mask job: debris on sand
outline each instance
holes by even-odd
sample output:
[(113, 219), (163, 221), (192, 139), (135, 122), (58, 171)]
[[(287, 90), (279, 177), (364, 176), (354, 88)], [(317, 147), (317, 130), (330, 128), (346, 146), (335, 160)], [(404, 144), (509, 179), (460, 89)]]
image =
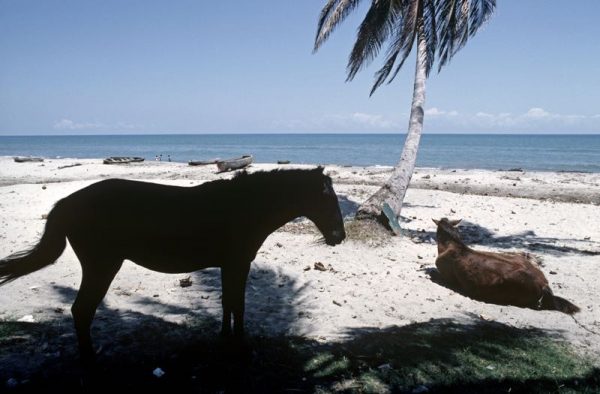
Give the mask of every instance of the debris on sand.
[(189, 287), (191, 286), (193, 282), (190, 276), (187, 277), (179, 280), (179, 284), (181, 288)]
[(165, 375), (165, 371), (158, 367), (153, 370), (153, 375), (158, 378), (160, 378)]

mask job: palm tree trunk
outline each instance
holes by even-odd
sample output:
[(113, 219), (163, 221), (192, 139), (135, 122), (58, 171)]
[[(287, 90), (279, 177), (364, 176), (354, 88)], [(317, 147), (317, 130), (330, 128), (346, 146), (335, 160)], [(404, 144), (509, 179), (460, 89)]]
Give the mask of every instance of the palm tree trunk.
[(359, 207), (356, 218), (360, 220), (365, 219), (374, 219), (382, 221), (384, 225), (388, 225), (398, 235), (400, 230), (398, 223), (404, 198), (414, 170), (421, 135), (423, 127), (426, 72), (426, 44), (424, 36), (420, 31), (418, 35), (418, 43), (413, 98), (409, 122), (409, 126), (401, 157), (391, 176), (380, 189)]

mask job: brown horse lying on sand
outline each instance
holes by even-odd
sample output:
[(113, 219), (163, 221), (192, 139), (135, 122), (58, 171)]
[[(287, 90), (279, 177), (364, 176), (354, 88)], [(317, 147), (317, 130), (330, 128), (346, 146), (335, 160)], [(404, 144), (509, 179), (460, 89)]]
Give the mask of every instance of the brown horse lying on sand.
[(98, 182), (80, 190), (59, 201), (48, 215), (45, 231), (39, 243), (31, 249), (0, 260), (0, 285), (54, 263), (64, 250), (67, 238), (82, 265), (82, 281), (72, 311), (81, 355), (84, 362), (93, 361), (94, 355), (90, 333), (90, 327), (96, 310), (125, 259), (152, 270), (165, 273), (186, 273), (209, 267), (221, 267), (223, 316), (222, 334), (231, 335), (231, 319), (233, 315), (233, 336), (242, 340), (244, 332), (245, 287), (250, 265), (265, 239), (279, 227), (299, 216), (304, 216), (314, 222), (324, 237), (324, 242), (332, 246), (340, 243), (346, 237), (338, 200), (329, 177), (323, 174), (323, 167), (312, 170), (284, 170), (249, 174), (242, 172), (230, 180), (219, 180), (192, 187), (181, 187), (115, 179)]
[(538, 262), (534, 256), (524, 253), (497, 253), (477, 251), (470, 248), (462, 241), (456, 228), (460, 220), (450, 220), (443, 218), (439, 220), (433, 220), (437, 226), (437, 234), (438, 256), (435, 263), (442, 278), (452, 287), (462, 294), (477, 300), (502, 305), (511, 305), (535, 309), (557, 310), (567, 314), (573, 314), (579, 311), (578, 307), (566, 300), (553, 294), (543, 273), (537, 266)]

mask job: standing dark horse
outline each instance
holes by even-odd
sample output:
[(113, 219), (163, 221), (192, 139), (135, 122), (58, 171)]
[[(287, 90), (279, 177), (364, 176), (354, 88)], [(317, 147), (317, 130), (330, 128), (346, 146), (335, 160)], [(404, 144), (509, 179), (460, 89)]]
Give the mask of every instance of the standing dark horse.
[(0, 261), (0, 285), (50, 265), (62, 254), (68, 239), (82, 266), (82, 282), (72, 310), (81, 356), (84, 362), (93, 360), (94, 355), (90, 333), (91, 324), (96, 310), (125, 259), (152, 270), (165, 273), (186, 273), (209, 267), (221, 267), (223, 320), (222, 335), (231, 335), (231, 319), (233, 314), (233, 335), (240, 340), (244, 334), (245, 287), (250, 265), (266, 238), (279, 227), (297, 217), (304, 216), (314, 222), (324, 237), (325, 242), (332, 246), (341, 243), (345, 236), (343, 221), (331, 179), (323, 173), (323, 167), (312, 170), (284, 170), (249, 174), (242, 172), (231, 180), (219, 180), (192, 187), (179, 187), (116, 179), (101, 181), (80, 190), (59, 201), (48, 215), (45, 231), (39, 243), (30, 250), (12, 255)]

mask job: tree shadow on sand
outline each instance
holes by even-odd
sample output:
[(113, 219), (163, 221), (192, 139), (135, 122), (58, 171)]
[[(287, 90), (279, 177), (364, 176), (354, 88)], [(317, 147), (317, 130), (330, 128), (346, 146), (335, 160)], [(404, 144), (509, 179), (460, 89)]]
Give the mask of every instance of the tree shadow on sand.
[[(411, 392), (425, 385), (430, 392), (516, 392), (547, 392), (567, 388), (588, 387), (591, 391), (600, 388), (600, 372), (585, 364), (570, 360), (567, 352), (553, 341), (561, 333), (519, 328), (467, 318), (462, 320), (440, 319), (398, 327), (375, 329), (367, 327), (346, 330), (347, 339), (339, 342), (323, 342), (297, 336), (250, 334), (251, 358), (243, 360), (217, 337), (219, 318), (201, 308), (193, 310), (164, 304), (153, 298), (140, 299), (162, 311), (191, 313), (191, 323), (177, 324), (152, 315), (101, 307), (93, 331), (96, 344), (105, 347), (98, 359), (97, 374), (82, 386), (71, 319), (65, 314), (46, 322), (34, 323), (0, 322), (0, 379), (5, 382), (12, 377), (18, 384), (14, 391), (99, 391), (134, 388), (154, 391), (191, 390), (195, 392), (313, 392), (317, 391), (368, 392)], [(280, 303), (276, 308), (283, 320), (279, 329), (292, 324), (299, 311)], [(277, 282), (278, 273), (264, 272), (265, 281), (275, 279), (271, 285), (284, 296), (294, 292)], [(261, 305), (269, 305), (260, 298), (250, 302), (250, 309), (260, 317)], [(73, 288), (56, 287), (68, 300), (75, 296)], [(158, 379), (152, 373), (158, 366), (166, 373)], [(214, 273), (202, 280), (215, 282)]]
[[(121, 288), (133, 304), (143, 305), (143, 309), (153, 311), (147, 314), (136, 311), (109, 308), (104, 302), (99, 306), (92, 327), (92, 335), (95, 347), (100, 349), (97, 360), (101, 380), (92, 385), (110, 388), (134, 386), (155, 389), (157, 385), (202, 387), (210, 392), (242, 388), (245, 381), (233, 380), (228, 375), (246, 365), (248, 357), (243, 357), (219, 336), (221, 320), (220, 300), (221, 282), (219, 269), (206, 269), (192, 274), (192, 281), (205, 292), (215, 292), (220, 298), (207, 307), (198, 294), (198, 302), (190, 307), (166, 304), (155, 297), (128, 293)], [(49, 321), (28, 323), (0, 320), (0, 385), (12, 378), (25, 390), (54, 388), (82, 390), (80, 379), (82, 372), (78, 360), (78, 353), (72, 319), (68, 310), (49, 308)], [(283, 335), (295, 332), (295, 325), (303, 314), (297, 309), (297, 303), (303, 300), (306, 285), (298, 285), (294, 279), (277, 270), (253, 267), (250, 272), (246, 294), (246, 328), (251, 344), (256, 343), (262, 348), (264, 335)], [(66, 304), (71, 305), (77, 294), (77, 289), (54, 285), (53, 288)], [(159, 316), (185, 315), (184, 323), (175, 323)], [(164, 378), (158, 379), (151, 374), (157, 366), (167, 372)], [(268, 354), (271, 350), (266, 346), (262, 351)]]
[(372, 387), (384, 385), (391, 391), (408, 392), (425, 385), (429, 392), (549, 392), (568, 387), (600, 387), (600, 371), (590, 366), (582, 376), (573, 376), (557, 367), (563, 364), (565, 355), (552, 339), (560, 336), (559, 332), (542, 331), (534, 328), (518, 328), (495, 322), (489, 322), (474, 318), (460, 321), (449, 319), (433, 319), (427, 322), (376, 330), (369, 328), (352, 329), (349, 333), (354, 339), (337, 347), (331, 353), (330, 366), (346, 354), (352, 354), (356, 357), (347, 360), (347, 369), (361, 372), (354, 377), (353, 384)]
[[(518, 249), (534, 253), (537, 252), (558, 256), (573, 254), (592, 256), (600, 255), (600, 250), (592, 250), (570, 246), (559, 245), (564, 242), (577, 243), (583, 241), (576, 239), (545, 237), (540, 237), (536, 235), (535, 231), (529, 230), (506, 236), (499, 236), (489, 229), (478, 224), (463, 220), (458, 228), (464, 242), (469, 245), (476, 245), (487, 246), (502, 249)], [(404, 229), (405, 235), (419, 243), (435, 243), (436, 235), (436, 231), (421, 231)], [(588, 241), (587, 243), (597, 244), (599, 243)]]
[(583, 240), (566, 238), (542, 237), (538, 237), (534, 230), (529, 230), (519, 233), (507, 236), (497, 236), (490, 230), (477, 224), (466, 221), (461, 223), (460, 230), (461, 234), (466, 242), (493, 246), (505, 249), (515, 248), (527, 250), (531, 252), (541, 252), (558, 256), (566, 254), (576, 254), (593, 256), (600, 255), (600, 251), (561, 245), (557, 243), (569, 242), (574, 244)]

